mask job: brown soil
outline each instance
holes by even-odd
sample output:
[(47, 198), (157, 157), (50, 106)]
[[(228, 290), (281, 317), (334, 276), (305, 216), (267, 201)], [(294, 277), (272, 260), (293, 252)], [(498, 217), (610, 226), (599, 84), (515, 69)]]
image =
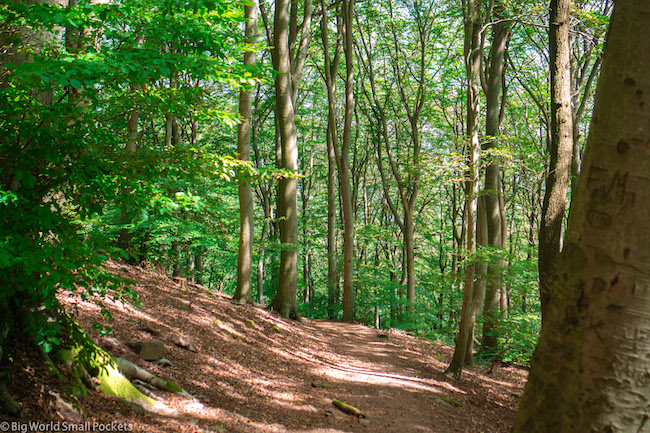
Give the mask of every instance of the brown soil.
[[(516, 367), (498, 366), (489, 375), (480, 369), (465, 372), (461, 380), (456, 381), (443, 374), (452, 354), (451, 348), (397, 331), (384, 332), (361, 325), (307, 320), (302, 323), (284, 320), (261, 308), (233, 303), (229, 298), (192, 284), (179, 284), (154, 272), (110, 262), (112, 271), (136, 282), (135, 290), (141, 297), (142, 305), (136, 309), (118, 300), (106, 300), (105, 305), (114, 317), (112, 337), (120, 343), (108, 345), (92, 327), (93, 323), (102, 321), (99, 306), (69, 294), (61, 300), (82, 326), (115, 356), (121, 356), (184, 388), (195, 399), (155, 390), (173, 412), (164, 415), (145, 413), (114, 398), (92, 391), (83, 404), (86, 422), (123, 423), (136, 432), (306, 432), (313, 433), (394, 432), (399, 433), (432, 432), (506, 432), (510, 430), (527, 371)], [(26, 415), (22, 420), (57, 421), (61, 415), (52, 410), (47, 389), (51, 386), (30, 360), (16, 357), (14, 361), (14, 377), (8, 389), (22, 405)], [(172, 366), (164, 367), (139, 359), (124, 343), (131, 339), (163, 339)], [(191, 338), (198, 349), (196, 353), (176, 346), (169, 339), (169, 333), (178, 333)], [(357, 408), (365, 414), (365, 418), (349, 415), (332, 406), (335, 398)]]

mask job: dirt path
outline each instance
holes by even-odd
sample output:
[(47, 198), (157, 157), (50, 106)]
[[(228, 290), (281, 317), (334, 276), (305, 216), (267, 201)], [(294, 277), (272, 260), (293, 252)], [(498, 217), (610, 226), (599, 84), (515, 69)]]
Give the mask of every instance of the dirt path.
[[(191, 285), (184, 289), (166, 278), (140, 269), (114, 264), (114, 271), (135, 280), (144, 304), (136, 310), (118, 301), (106, 302), (114, 317), (112, 340), (98, 339), (113, 355), (124, 357), (181, 386), (197, 398), (193, 400), (172, 395), (164, 396), (173, 413), (165, 415), (144, 414), (102, 394), (92, 392), (85, 405), (86, 419), (99, 422), (119, 422), (131, 425), (134, 431), (149, 432), (185, 431), (192, 432), (239, 432), (246, 433), (279, 432), (331, 433), (378, 432), (509, 432), (518, 402), (514, 394), (522, 394), (525, 373), (522, 369), (499, 367), (489, 376), (476, 371), (466, 373), (462, 380), (456, 382), (442, 374), (451, 356), (451, 349), (436, 343), (420, 340), (401, 332), (383, 332), (360, 325), (306, 320), (303, 324), (283, 320), (265, 310), (247, 305), (235, 305), (226, 298)], [(163, 367), (141, 360), (123, 344), (130, 339), (158, 338), (164, 341), (172, 367)], [(99, 307), (75, 297), (62, 299), (86, 329), (99, 319)], [(178, 333), (193, 338), (197, 353), (176, 346), (169, 341), (169, 333)], [(367, 417), (359, 418), (341, 412), (331, 404), (335, 398), (360, 409)], [(42, 415), (44, 407), (25, 403), (29, 419)], [(12, 390), (20, 400), (19, 387)]]

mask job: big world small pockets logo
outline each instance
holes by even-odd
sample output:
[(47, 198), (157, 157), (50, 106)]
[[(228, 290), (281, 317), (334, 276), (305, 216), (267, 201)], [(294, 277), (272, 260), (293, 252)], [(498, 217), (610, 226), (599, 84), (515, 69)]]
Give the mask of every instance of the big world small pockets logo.
[(0, 432), (18, 432), (22, 433), (35, 432), (129, 432), (133, 431), (133, 425), (126, 423), (117, 423), (113, 422), (109, 423), (91, 422), (78, 423), (64, 422), (33, 422), (27, 421), (23, 422), (15, 421), (12, 422), (4, 421), (0, 423)]

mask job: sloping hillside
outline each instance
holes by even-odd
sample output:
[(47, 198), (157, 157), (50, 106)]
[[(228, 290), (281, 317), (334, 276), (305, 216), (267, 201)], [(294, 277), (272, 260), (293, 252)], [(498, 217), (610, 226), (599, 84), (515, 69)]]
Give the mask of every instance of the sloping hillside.
[[(510, 429), (518, 402), (515, 396), (522, 393), (525, 371), (512, 367), (498, 367), (489, 375), (469, 371), (460, 382), (446, 377), (443, 372), (451, 356), (451, 348), (418, 339), (401, 332), (383, 332), (360, 325), (306, 320), (302, 323), (283, 320), (262, 308), (234, 304), (226, 297), (182, 281), (176, 282), (153, 272), (112, 262), (109, 268), (135, 282), (143, 304), (137, 310), (119, 301), (109, 300), (105, 303), (115, 319), (111, 338), (99, 338), (91, 324), (101, 321), (100, 308), (93, 303), (68, 295), (61, 300), (82, 326), (111, 354), (125, 358), (150, 371), (183, 387), (192, 397), (154, 390), (169, 409), (167, 413), (151, 414), (92, 390), (84, 406), (85, 422), (122, 423), (134, 431), (145, 432), (303, 432), (320, 433), (351, 432), (504, 432)], [(23, 421), (55, 421), (62, 415), (52, 408), (47, 390), (58, 384), (43, 382), (42, 373), (32, 367), (29, 361), (16, 359), (10, 391), (22, 405), (26, 414)], [(162, 340), (171, 367), (141, 360), (126, 343), (131, 340)], [(366, 417), (349, 416), (332, 405), (334, 398), (360, 409)], [(180, 336), (186, 339), (184, 348), (174, 343)]]

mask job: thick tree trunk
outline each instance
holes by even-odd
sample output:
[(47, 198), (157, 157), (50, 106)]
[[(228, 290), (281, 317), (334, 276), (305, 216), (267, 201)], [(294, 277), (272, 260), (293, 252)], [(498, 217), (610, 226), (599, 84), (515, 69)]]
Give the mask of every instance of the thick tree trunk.
[[(253, 197), (251, 185), (248, 179), (240, 179), (238, 187), (239, 193), (240, 227), (237, 272), (237, 287), (233, 299), (240, 302), (252, 302), (252, 284), (251, 280), (252, 270), (252, 256), (254, 229), (253, 216)], [(250, 161), (250, 148), (252, 113), (252, 89), (243, 89), (239, 96), (239, 113), (242, 119), (238, 127), (238, 140), (237, 145), (238, 159), (245, 162)], [(245, 6), (246, 27), (245, 32), (246, 44), (255, 44), (258, 29), (257, 18), (258, 5), (256, 0)], [(254, 51), (244, 53), (244, 66), (253, 66), (256, 61), (256, 55)]]
[(584, 156), (583, 167), (569, 219), (564, 250), (561, 256), (539, 343), (535, 353), (529, 378), (515, 423), (514, 432), (536, 433), (540, 432), (648, 432), (650, 428), (649, 412), (650, 402), (650, 235), (648, 227), (650, 219), (650, 103), (646, 100), (650, 90), (650, 76), (646, 68), (650, 60), (650, 38), (646, 35), (650, 6), (646, 0), (617, 0), (613, 15), (596, 96), (594, 114)]
[[(274, 31), (274, 42), (278, 73), (275, 80), (276, 98), (276, 115), (281, 144), (281, 158), (282, 168), (296, 174), (298, 170), (298, 159), (297, 136), (294, 117), (294, 107), (292, 101), (292, 89), (290, 56), (288, 31), (289, 27), (289, 0), (277, 0), (275, 6)], [(297, 218), (297, 187), (298, 181), (296, 177), (290, 177), (279, 180), (278, 197), (278, 217), (280, 221), (280, 239), (282, 247), (280, 259), (280, 272), (277, 292), (271, 306), (284, 317), (301, 318), (297, 306), (298, 229)]]
[(549, 25), (549, 36), (551, 67), (551, 133), (550, 162), (542, 211), (542, 216), (539, 234), (539, 253), (538, 260), (541, 308), (543, 321), (548, 302), (551, 295), (552, 278), (555, 274), (561, 246), (562, 226), (566, 203), (566, 197), (569, 185), (569, 174), (572, 161), (573, 135), (571, 96), (571, 76), (570, 61), (571, 55), (569, 35), (570, 25), (570, 0), (551, 0), (551, 9)]

